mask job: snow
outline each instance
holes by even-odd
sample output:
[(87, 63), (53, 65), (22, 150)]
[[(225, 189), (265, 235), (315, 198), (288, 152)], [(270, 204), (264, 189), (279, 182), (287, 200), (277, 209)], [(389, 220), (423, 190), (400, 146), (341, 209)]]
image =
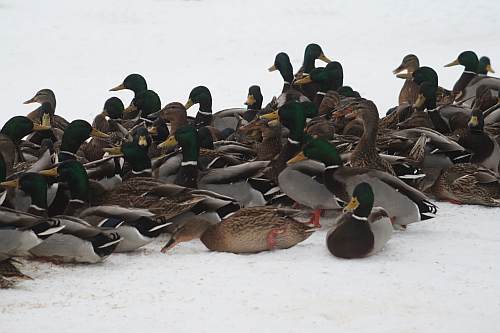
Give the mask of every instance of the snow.
[[(498, 209), (441, 204), (437, 219), (411, 225), (406, 232), (397, 232), (382, 253), (362, 260), (341, 260), (331, 256), (324, 245), (325, 229), (292, 249), (251, 255), (238, 255), (208, 252), (199, 242), (180, 245), (165, 256), (159, 252), (162, 242), (158, 241), (133, 254), (114, 254), (102, 264), (57, 266), (45, 263), (28, 262), (21, 268), (35, 280), (20, 283), (16, 289), (0, 291), (0, 332), (55, 331), (71, 330), (75, 332), (160, 331), (249, 331), (408, 332), (442, 332), (498, 331), (497, 319), (500, 312), (500, 297), (498, 255), (500, 248)], [(91, 120), (110, 96), (116, 95), (129, 104), (131, 92), (110, 93), (108, 89), (120, 83), (128, 73), (137, 72), (145, 75), (150, 88), (158, 92), (164, 104), (173, 101), (185, 102), (191, 88), (202, 83), (212, 90), (215, 110), (243, 105), (249, 85), (260, 84), (266, 101), (280, 92), (282, 80), (279, 74), (266, 72), (279, 51), (288, 52), (296, 70), (300, 65), (305, 44), (319, 42), (328, 57), (343, 63), (345, 82), (376, 103), (381, 114), (395, 103), (402, 83), (390, 73), (407, 53), (417, 53), (423, 65), (430, 65), (438, 71), (441, 85), (450, 89), (462, 68), (441, 68), (466, 48), (490, 56), (495, 67), (500, 48), (492, 36), (498, 29), (498, 4), (491, 1), (460, 2), (423, 0), (416, 3), (389, 0), (366, 3), (325, 0), (310, 2), (296, 0), (256, 1), (229, 0), (183, 1), (172, 0), (36, 1), (0, 0), (0, 37), (2, 48), (0, 89), (3, 122), (13, 115), (29, 113), (34, 107), (20, 104), (42, 88), (53, 88), (57, 97), (57, 112), (70, 119), (81, 118)]]

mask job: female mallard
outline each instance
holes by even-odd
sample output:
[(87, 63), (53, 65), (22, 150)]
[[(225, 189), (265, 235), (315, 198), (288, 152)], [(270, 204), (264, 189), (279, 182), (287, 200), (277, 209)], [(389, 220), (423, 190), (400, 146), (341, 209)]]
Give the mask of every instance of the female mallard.
[(358, 182), (368, 182), (372, 187), (375, 194), (375, 205), (383, 207), (388, 212), (392, 222), (397, 225), (402, 226), (415, 222), (433, 217), (437, 210), (436, 206), (430, 202), (428, 198), (422, 193), (406, 184), (396, 177), (381, 171), (362, 168), (348, 168), (342, 166), (342, 161), (335, 147), (327, 141), (322, 139), (313, 139), (304, 145), (302, 152), (289, 161), (290, 164), (306, 159), (313, 159), (323, 163), (324, 167), (323, 182), (328, 190), (334, 194), (334, 196), (347, 203), (350, 199), (348, 193), (352, 191)]
[(430, 191), (435, 195), (437, 199), (449, 201), (456, 204), (468, 204), (489, 206), (500, 207), (500, 185), (498, 175), (487, 169), (485, 169), (473, 164), (463, 163), (465, 164), (456, 164), (447, 168), (443, 169)]
[(281, 94), (276, 101), (275, 109), (279, 109), (285, 104), (292, 101), (296, 101), (301, 102), (310, 101), (310, 99), (305, 96), (299, 91), (292, 87), (292, 83), (294, 79), (293, 72), (293, 68), (289, 57), (286, 53), (282, 52), (276, 55), (273, 65), (268, 69), (270, 72), (278, 70), (283, 78), (284, 82)]
[(240, 133), (248, 133), (258, 131), (260, 135), (260, 140), (254, 143), (254, 150), (256, 151), (257, 155), (255, 159), (259, 161), (272, 160), (276, 155), (280, 153), (282, 145), (281, 138), (281, 127), (278, 121), (269, 121), (265, 119), (257, 119), (239, 129)]
[(255, 207), (251, 208), (244, 208), (215, 225), (203, 219), (192, 219), (179, 226), (161, 252), (166, 252), (179, 243), (186, 242), (199, 238), (206, 247), (212, 251), (236, 253), (254, 253), (276, 249), (284, 249), (292, 247), (308, 238), (317, 229), (308, 224), (302, 223), (293, 218), (297, 211), (290, 211), (269, 207)]
[(393, 228), (388, 214), (384, 209), (373, 209), (374, 199), (374, 193), (370, 184), (363, 182), (355, 186), (350, 202), (344, 209), (345, 213), (341, 216), (337, 222), (337, 226), (328, 232), (326, 239), (327, 248), (334, 256), (347, 259), (367, 257), (381, 250), (392, 236)]
[[(400, 105), (404, 104), (409, 105), (413, 105), (416, 100), (418, 92), (418, 85), (412, 79), (409, 75), (405, 80), (400, 92), (398, 100)], [(413, 54), (408, 54), (403, 58), (402, 62), (393, 72), (394, 76), (398, 74), (405, 70), (409, 74), (411, 74), (420, 67), (419, 60), (417, 56)]]
[(54, 114), (56, 106), (56, 100), (55, 95), (53, 91), (49, 89), (42, 89), (35, 94), (35, 96), (28, 100), (23, 103), (24, 104), (38, 103), (42, 105), (41, 106), (27, 115), (28, 118), (37, 123), (41, 124), (44, 114), (48, 114), (50, 118), (50, 121), (53, 127), (64, 131), (69, 122), (61, 116)]

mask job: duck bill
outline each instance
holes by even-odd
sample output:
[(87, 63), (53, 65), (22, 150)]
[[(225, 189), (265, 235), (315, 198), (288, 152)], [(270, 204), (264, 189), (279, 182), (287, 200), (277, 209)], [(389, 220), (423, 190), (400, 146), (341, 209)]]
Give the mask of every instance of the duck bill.
[(247, 97), (247, 99), (245, 103), (243, 104), (250, 106), (256, 103), (256, 101), (255, 97), (251, 94), (250, 93)]
[(423, 106), (426, 100), (425, 96), (423, 94), (419, 94), (416, 101), (415, 102), (413, 106), (416, 108), (419, 108)]
[(18, 188), (19, 184), (19, 180), (17, 177), (16, 179), (8, 181), (2, 182), (0, 183), (0, 187), (1, 186), (9, 188)]
[(161, 250), (161, 253), (165, 253), (167, 252), (178, 244), (179, 242), (178, 243), (173, 235)]
[(138, 143), (139, 146), (148, 146), (148, 143), (146, 137), (141, 135), (139, 138)]
[(33, 130), (34, 131), (43, 131), (51, 129), (51, 126), (50, 126), (39, 124), (34, 123)]
[(33, 97), (30, 99), (23, 102), (23, 104), (29, 104), (37, 102), (36, 97), (35, 95), (34, 97)]
[(267, 69), (269, 70), (267, 71), (272, 72), (277, 70), (277, 69), (275, 65), (273, 65)]
[(475, 127), (478, 126), (479, 122), (477, 116), (472, 116), (468, 124), (470, 128), (471, 127)]
[(109, 153), (111, 155), (121, 155), (121, 147), (119, 146), (115, 147), (107, 148), (103, 148), (103, 151)]
[(455, 60), (443, 66), (446, 67), (450, 67), (460, 65), (459, 61), (460, 60), (456, 59)]
[(308, 84), (312, 82), (312, 80), (310, 76), (311, 75), (308, 75), (304, 77), (295, 81), (295, 84), (301, 85)]
[(187, 110), (193, 106), (194, 104), (194, 102), (190, 99), (188, 99), (188, 100), (185, 104), (184, 106), (186, 110)]
[(168, 139), (158, 145), (158, 148), (168, 148), (173, 147), (177, 145), (177, 141), (174, 136), (171, 136), (167, 138)]
[(126, 88), (123, 83), (118, 85), (117, 86), (110, 89), (109, 91), (117, 91), (126, 89)]
[(323, 53), (321, 53), (319, 57), (319, 59), (326, 63), (328, 63), (333, 62)]
[(343, 211), (346, 212), (352, 212), (359, 206), (359, 202), (357, 198), (355, 197), (353, 197), (347, 205), (347, 206), (344, 207)]
[(495, 72), (492, 67), (491, 64), (488, 64), (486, 67), (487, 72), (494, 73), (495, 73)]
[(98, 138), (107, 138), (111, 137), (109, 135), (98, 130), (94, 128), (92, 128), (92, 130), (90, 134), (91, 137)]
[(135, 106), (132, 102), (128, 107), (123, 110), (123, 113), (129, 113), (136, 112), (138, 110), (137, 106)]
[(391, 72), (395, 75), (405, 70), (406, 68), (405, 64), (403, 62), (402, 64)]
[(147, 129), (149, 134), (156, 135), (158, 134), (158, 130), (156, 126), (150, 126), (152, 127), (148, 127), (148, 129)]
[(309, 159), (304, 155), (304, 152), (300, 152), (294, 157), (287, 161), (287, 164), (290, 165), (301, 161)]
[(259, 118), (262, 119), (273, 120), (277, 120), (279, 118), (278, 111), (274, 111), (260, 116)]
[(411, 79), (412, 77), (411, 73), (399, 73), (395, 75), (397, 76), (395, 77), (402, 79)]
[(55, 167), (50, 169), (39, 171), (38, 173), (41, 175), (49, 177), (57, 177), (58, 175), (58, 169), (59, 168)]

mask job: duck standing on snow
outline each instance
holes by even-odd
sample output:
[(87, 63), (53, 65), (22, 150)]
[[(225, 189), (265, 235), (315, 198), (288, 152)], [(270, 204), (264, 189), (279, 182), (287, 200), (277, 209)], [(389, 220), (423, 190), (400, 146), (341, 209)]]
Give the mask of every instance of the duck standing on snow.
[(379, 208), (373, 209), (374, 199), (374, 194), (371, 186), (364, 182), (357, 185), (353, 191), (352, 198), (344, 210), (345, 213), (340, 217), (335, 228), (328, 232), (326, 239), (327, 248), (334, 256), (347, 259), (367, 257), (381, 250), (392, 236), (393, 228), (387, 212)]

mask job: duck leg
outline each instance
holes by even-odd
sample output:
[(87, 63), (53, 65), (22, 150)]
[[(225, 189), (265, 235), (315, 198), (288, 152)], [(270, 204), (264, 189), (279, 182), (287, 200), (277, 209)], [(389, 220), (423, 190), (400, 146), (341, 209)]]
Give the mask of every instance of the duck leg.
[(322, 214), (322, 209), (315, 209), (313, 212), (311, 217), (309, 221), (308, 222), (309, 224), (313, 224), (316, 227), (321, 227), (320, 221), (320, 217)]
[(274, 228), (268, 233), (267, 238), (267, 245), (269, 249), (270, 250), (271, 250), (275, 249), (277, 244), (276, 239), (276, 237), (280, 234), (284, 233), (285, 229), (283, 228)]

